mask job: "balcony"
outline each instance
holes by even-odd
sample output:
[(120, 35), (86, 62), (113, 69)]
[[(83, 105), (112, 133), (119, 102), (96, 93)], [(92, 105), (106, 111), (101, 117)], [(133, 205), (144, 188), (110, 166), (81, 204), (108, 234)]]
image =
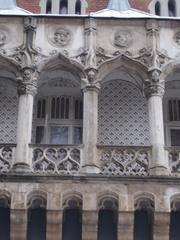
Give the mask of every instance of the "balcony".
[[(100, 167), (100, 171), (99, 175), (104, 176), (134, 176), (145, 177), (149, 175), (149, 171), (151, 159), (151, 155), (152, 155), (150, 146), (107, 146), (97, 145), (97, 153), (98, 163)], [(80, 175), (81, 173), (83, 153), (83, 145), (69, 145), (29, 144), (29, 156), (32, 161), (31, 169), (31, 173), (35, 175), (40, 175), (44, 174), (49, 175)], [(10, 170), (15, 158), (16, 144), (0, 144), (0, 174), (7, 174)], [(169, 161), (170, 174), (171, 176), (180, 177), (180, 147), (165, 147), (166, 158), (167, 156)]]

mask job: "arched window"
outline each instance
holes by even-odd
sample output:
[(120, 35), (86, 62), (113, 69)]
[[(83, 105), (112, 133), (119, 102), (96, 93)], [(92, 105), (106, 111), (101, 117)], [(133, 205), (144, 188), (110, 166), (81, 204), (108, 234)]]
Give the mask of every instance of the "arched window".
[(65, 201), (63, 205), (64, 205), (63, 217), (62, 234), (62, 240), (81, 240), (82, 236), (82, 200), (77, 197), (72, 197)]
[(81, 0), (76, 0), (75, 10), (75, 14), (81, 14)]
[(46, 12), (47, 14), (51, 14), (52, 12), (52, 0), (47, 0), (46, 7)]
[(0, 239), (5, 240), (10, 240), (10, 204), (9, 200), (5, 197), (0, 198)]
[(175, 0), (169, 0), (168, 3), (168, 12), (169, 16), (174, 17), (176, 16), (176, 4)]
[(159, 16), (161, 15), (161, 6), (159, 1), (157, 1), (155, 5), (155, 14)]
[(154, 206), (153, 202), (149, 199), (139, 199), (136, 204), (135, 207), (136, 211), (135, 209), (134, 226), (134, 240), (152, 240), (153, 238), (153, 228), (154, 210)]
[(170, 223), (170, 234), (169, 239), (172, 240), (179, 240), (180, 238), (180, 229), (179, 225), (180, 221), (180, 199), (176, 199), (178, 200), (173, 201), (171, 205)]
[(112, 198), (105, 198), (101, 201), (100, 206), (100, 208), (98, 218), (98, 240), (109, 240), (109, 239), (113, 240), (117, 240), (117, 211), (118, 205), (116, 200)]
[(27, 240), (45, 240), (46, 238), (46, 200), (43, 198), (39, 196), (35, 197), (34, 197), (29, 201), (28, 206), (29, 204), (28, 213), (28, 221), (27, 236)]
[(66, 0), (61, 0), (60, 2), (60, 6), (59, 13), (62, 14), (67, 14), (68, 12), (68, 1)]

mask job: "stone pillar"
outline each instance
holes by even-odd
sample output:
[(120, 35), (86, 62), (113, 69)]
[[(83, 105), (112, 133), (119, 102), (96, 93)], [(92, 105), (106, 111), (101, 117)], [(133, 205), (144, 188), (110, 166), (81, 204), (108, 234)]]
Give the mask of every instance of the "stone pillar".
[(13, 240), (25, 240), (27, 235), (27, 210), (25, 209), (11, 209), (10, 218), (11, 230), (10, 235), (10, 239)]
[(99, 173), (99, 169), (97, 155), (97, 150), (96, 143), (97, 145), (98, 123), (98, 95), (99, 89), (97, 86), (93, 85), (88, 85), (83, 89), (84, 97), (83, 119), (83, 142), (84, 146), (83, 153), (83, 158), (82, 171), (86, 173)]
[(62, 236), (62, 231), (63, 215), (63, 211), (57, 210), (47, 210), (47, 225), (46, 230), (47, 228), (46, 236), (46, 240), (61, 240)]
[(37, 79), (34, 74), (36, 74), (34, 70), (30, 68), (26, 68), (22, 70), (22, 77), (17, 79), (18, 85), (19, 105), (18, 110), (17, 131), (17, 142), (16, 153), (15, 162), (12, 168), (12, 171), (19, 172), (23, 172), (30, 171), (31, 164), (31, 160), (29, 156), (29, 143), (31, 142), (32, 126), (33, 104), (33, 97), (36, 92), (36, 89)]
[(134, 218), (134, 212), (125, 211), (121, 211), (119, 212), (118, 221), (118, 235), (117, 239), (120, 240), (133, 240), (133, 234)]
[(150, 130), (150, 138), (152, 149), (152, 156), (150, 164), (150, 174), (153, 175), (165, 175), (169, 174), (169, 171), (168, 160), (165, 155), (164, 144), (164, 131), (163, 112), (162, 101), (164, 93), (164, 82), (159, 79), (160, 71), (158, 70), (153, 70), (150, 74), (150, 78), (147, 82), (146, 80), (145, 92), (148, 99), (149, 122)]
[(87, 210), (89, 211), (83, 211), (82, 216), (82, 240), (97, 240), (97, 236), (98, 232), (97, 234), (98, 226), (98, 211), (91, 211)]
[(170, 220), (170, 213), (168, 212), (155, 212), (154, 215), (154, 227), (153, 225), (154, 230), (153, 233), (154, 231), (153, 238), (155, 240), (169, 240), (169, 236)]

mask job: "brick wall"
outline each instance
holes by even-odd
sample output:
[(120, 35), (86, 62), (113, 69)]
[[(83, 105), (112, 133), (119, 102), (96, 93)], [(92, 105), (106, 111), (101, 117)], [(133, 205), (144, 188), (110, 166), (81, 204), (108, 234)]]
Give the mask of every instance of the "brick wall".
[(39, 4), (40, 0), (16, 0), (18, 6), (31, 12), (36, 13), (40, 13), (40, 8)]
[[(34, 13), (40, 13), (40, 9), (39, 4), (40, 0), (17, 0), (17, 5), (20, 7), (30, 11)], [(92, 12), (98, 11), (102, 9), (106, 8), (109, 0), (87, 0), (88, 4), (88, 6), (87, 13)], [(130, 3), (132, 7), (143, 11), (148, 11), (148, 6), (151, 0), (129, 0)]]

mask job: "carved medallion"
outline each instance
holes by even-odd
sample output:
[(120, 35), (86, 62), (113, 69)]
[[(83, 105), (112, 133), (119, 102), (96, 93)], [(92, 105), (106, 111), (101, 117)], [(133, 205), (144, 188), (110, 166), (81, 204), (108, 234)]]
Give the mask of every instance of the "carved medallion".
[(71, 32), (70, 34), (69, 30), (61, 28), (57, 29), (56, 30), (49, 38), (51, 43), (57, 47), (63, 47), (69, 44), (69, 43), (71, 39)]
[(174, 39), (176, 43), (176, 44), (180, 46), (180, 32), (177, 32), (174, 37)]
[(129, 31), (119, 30), (121, 31), (117, 31), (114, 36), (114, 45), (117, 47), (123, 48), (125, 47), (129, 47), (131, 45), (132, 41), (132, 36), (130, 32)]

